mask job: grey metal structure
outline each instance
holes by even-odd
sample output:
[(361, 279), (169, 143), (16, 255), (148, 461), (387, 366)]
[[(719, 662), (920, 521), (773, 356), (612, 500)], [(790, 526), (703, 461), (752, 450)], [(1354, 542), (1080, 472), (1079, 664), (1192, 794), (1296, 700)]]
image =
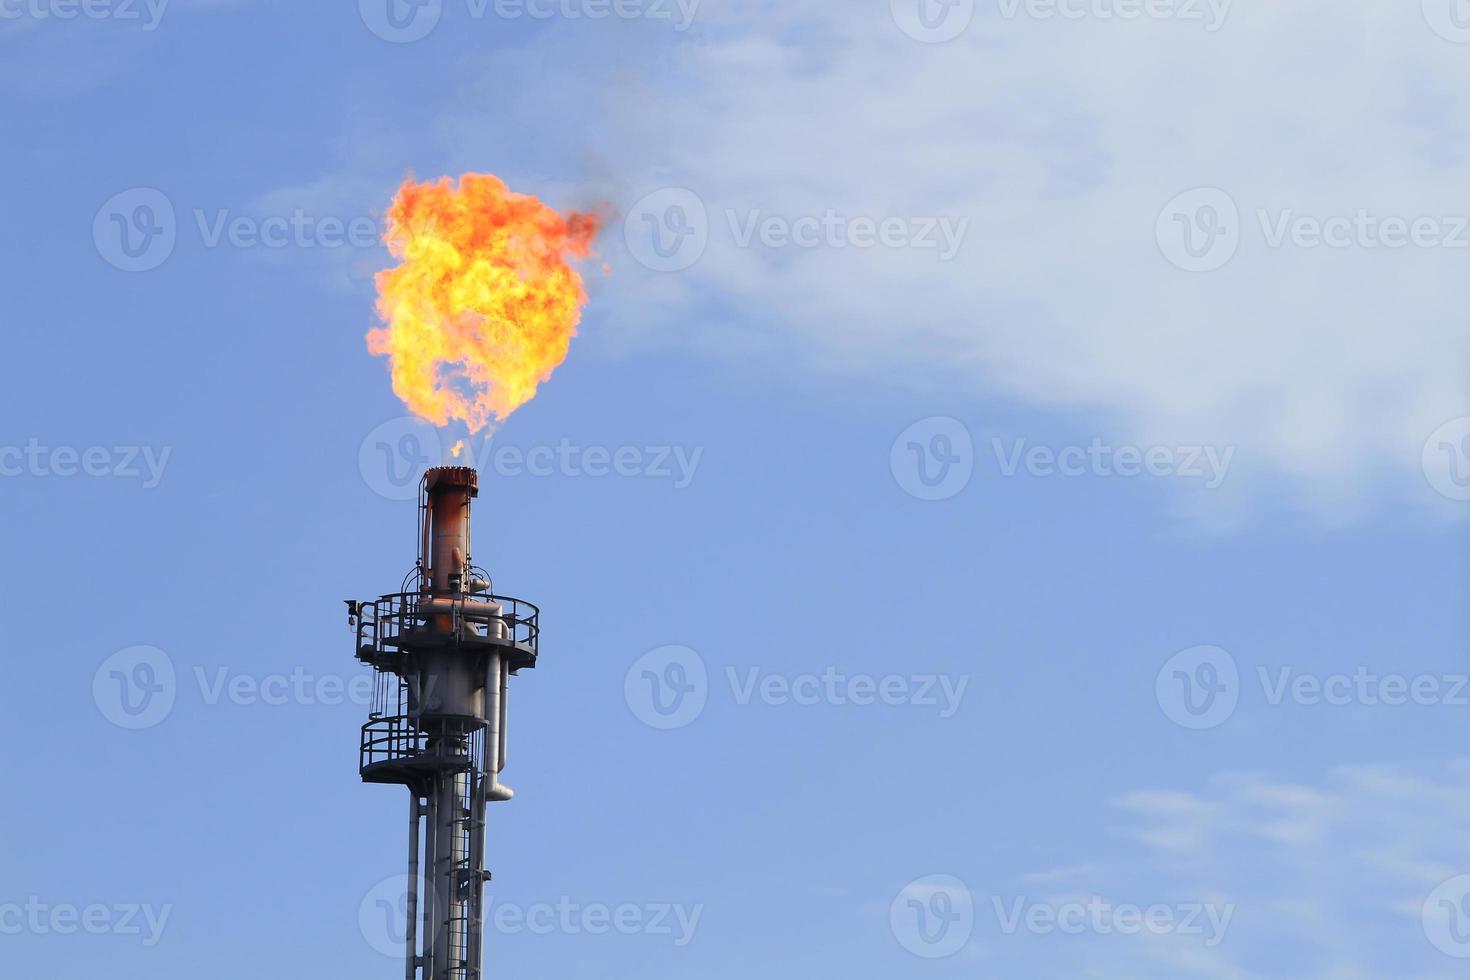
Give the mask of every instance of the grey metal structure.
[(513, 792), (498, 781), (505, 762), (506, 696), (509, 677), (537, 662), (540, 611), (523, 600), (494, 595), (490, 577), (470, 560), (470, 512), (479, 489), (475, 469), (443, 466), (426, 472), (419, 491), (419, 559), (400, 592), (369, 601), (349, 600), (349, 623), (356, 629), (356, 657), (376, 671), (370, 720), (361, 728), (360, 771), (364, 782), (405, 785), (410, 794), (405, 980), (477, 980), (482, 976), (485, 867), (486, 804), (510, 800)]

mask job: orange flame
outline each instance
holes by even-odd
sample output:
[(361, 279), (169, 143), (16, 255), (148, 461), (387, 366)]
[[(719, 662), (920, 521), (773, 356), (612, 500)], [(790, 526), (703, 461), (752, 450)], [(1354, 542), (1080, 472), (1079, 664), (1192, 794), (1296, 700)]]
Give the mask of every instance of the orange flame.
[(385, 242), (400, 265), (377, 274), (378, 314), (384, 325), (366, 334), (370, 354), (389, 357), (394, 391), (413, 413), (441, 427), (458, 418), (474, 433), (504, 419), (535, 396), (538, 387), (564, 361), (587, 297), (580, 274), (568, 264), (568, 258), (586, 259), (601, 219), (594, 213), (574, 212), (564, 216), (532, 196), (514, 193), (494, 174), (463, 174), (456, 188), (448, 176), (431, 183), (404, 182), (389, 209)]

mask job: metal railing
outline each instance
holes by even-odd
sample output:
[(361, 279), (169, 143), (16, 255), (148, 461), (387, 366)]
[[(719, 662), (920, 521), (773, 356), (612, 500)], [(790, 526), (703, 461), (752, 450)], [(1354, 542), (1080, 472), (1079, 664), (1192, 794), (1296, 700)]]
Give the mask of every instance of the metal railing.
[(412, 592), (385, 595), (376, 600), (362, 604), (358, 628), (358, 650), (369, 649), (378, 657), (397, 653), (404, 634), (423, 629), (432, 621), (446, 620), (451, 635), (463, 635), (466, 625), (482, 628), (489, 637), (496, 637), (537, 654), (539, 641), (539, 608), (528, 601), (512, 597), (470, 593), (460, 594)]
[[(437, 733), (420, 730), (412, 716), (404, 714), (374, 719), (362, 726), (360, 748), (360, 771), (374, 764), (418, 760), (430, 763), (443, 762), (450, 768), (465, 768), (478, 773), (483, 752), (483, 731), (479, 729), (447, 739)], [(446, 750), (445, 746), (457, 744), (457, 749)]]
[(407, 716), (392, 716), (373, 720), (362, 726), (362, 736), (360, 750), (360, 770), (376, 763), (397, 762), (408, 758), (422, 756), (426, 749), (428, 736), (416, 728)]

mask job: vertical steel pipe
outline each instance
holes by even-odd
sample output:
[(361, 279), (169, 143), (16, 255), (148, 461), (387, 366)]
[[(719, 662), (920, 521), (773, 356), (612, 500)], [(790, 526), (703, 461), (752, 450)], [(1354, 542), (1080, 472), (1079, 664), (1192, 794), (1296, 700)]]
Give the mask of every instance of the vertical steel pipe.
[(409, 829), (409, 860), (405, 939), (406, 947), (406, 980), (417, 980), (418, 969), (417, 948), (418, 902), (420, 871), (420, 835), (421, 813), (420, 797), (416, 788), (410, 788), (411, 799)]
[(423, 964), (426, 980), (434, 980), (433, 968), (436, 954), (435, 946), (438, 935), (436, 925), (438, 913), (437, 890), (434, 884), (437, 875), (436, 860), (438, 829), (438, 794), (431, 788), (427, 798), (424, 826), (424, 876), (422, 950)]

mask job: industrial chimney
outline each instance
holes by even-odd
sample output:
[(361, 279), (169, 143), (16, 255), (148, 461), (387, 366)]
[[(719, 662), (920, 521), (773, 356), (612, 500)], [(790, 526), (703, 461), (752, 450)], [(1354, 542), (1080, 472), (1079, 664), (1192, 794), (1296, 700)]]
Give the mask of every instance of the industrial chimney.
[(478, 494), (477, 472), (469, 467), (429, 469), (422, 480), (419, 498), (418, 559), (399, 592), (370, 601), (348, 600), (349, 622), (356, 630), (357, 658), (375, 669), (371, 716), (362, 729), (359, 769), (364, 782), (406, 785), (410, 794), (408, 899), (406, 930), (406, 980), (477, 980), (482, 976), (485, 866), (486, 803), (510, 800), (512, 792), (497, 779), (504, 765), (507, 677), (536, 664), (539, 632), (537, 607), (525, 601), (494, 595), (490, 576), (471, 562), (470, 506)]

